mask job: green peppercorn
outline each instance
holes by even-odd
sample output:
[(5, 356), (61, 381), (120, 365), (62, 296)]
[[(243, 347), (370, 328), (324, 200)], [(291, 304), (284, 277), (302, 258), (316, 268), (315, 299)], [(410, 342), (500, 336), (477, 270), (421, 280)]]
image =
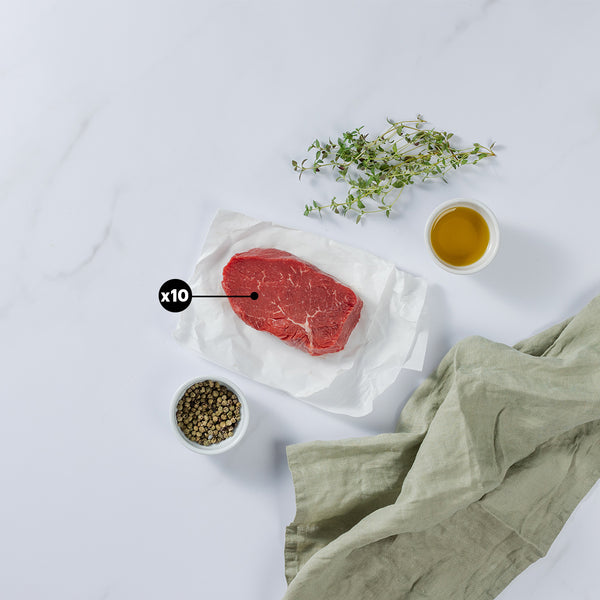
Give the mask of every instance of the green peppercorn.
[(208, 380), (192, 384), (183, 394), (176, 407), (176, 417), (177, 425), (187, 438), (196, 443), (207, 446), (218, 443), (232, 436), (240, 420), (240, 410), (241, 404), (236, 394), (220, 382)]

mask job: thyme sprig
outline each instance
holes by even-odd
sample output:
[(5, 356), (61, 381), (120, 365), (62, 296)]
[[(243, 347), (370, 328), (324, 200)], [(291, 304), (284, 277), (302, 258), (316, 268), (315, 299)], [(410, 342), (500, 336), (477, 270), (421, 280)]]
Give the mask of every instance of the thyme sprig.
[(395, 204), (404, 188), (418, 181), (440, 178), (444, 180), (447, 173), (464, 165), (477, 163), (484, 158), (495, 156), (493, 143), (488, 147), (475, 142), (471, 147), (459, 149), (453, 146), (450, 141), (454, 134), (444, 131), (438, 131), (428, 125), (422, 115), (417, 115), (417, 120), (399, 121), (387, 120), (390, 126), (386, 131), (372, 139), (362, 131), (364, 126), (345, 132), (336, 141), (316, 139), (307, 149), (314, 155), (299, 162), (293, 159), (292, 166), (301, 179), (304, 172), (318, 173), (325, 169), (331, 169), (336, 176), (336, 180), (347, 183), (348, 191), (345, 200), (339, 201), (334, 196), (328, 204), (321, 205), (314, 201), (309, 205), (305, 205), (304, 215), (329, 209), (339, 215), (356, 214), (356, 224), (367, 214), (382, 213), (389, 217)]

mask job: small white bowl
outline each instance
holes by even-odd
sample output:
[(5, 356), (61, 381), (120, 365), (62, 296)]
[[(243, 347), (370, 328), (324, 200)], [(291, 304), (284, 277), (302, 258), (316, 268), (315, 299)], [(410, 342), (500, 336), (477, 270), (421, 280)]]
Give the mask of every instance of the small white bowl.
[[(488, 207), (481, 202), (468, 199), (459, 198), (442, 203), (434, 210), (427, 221), (425, 229), (425, 242), (430, 254), (434, 261), (442, 268), (449, 272), (457, 274), (471, 274), (479, 271), (488, 265), (494, 258), (498, 250), (500, 238), (500, 233), (498, 223), (496, 217)], [(470, 265), (462, 266), (454, 266), (440, 259), (434, 250), (431, 241), (431, 232), (433, 224), (440, 214), (449, 209), (456, 207), (465, 207), (473, 209), (481, 215), (485, 220), (489, 230), (489, 241), (486, 250), (480, 259)]]
[[(201, 454), (211, 455), (223, 453), (237, 445), (244, 435), (247, 429), (249, 419), (248, 406), (245, 398), (241, 391), (234, 383), (219, 377), (204, 376), (192, 379), (180, 386), (174, 396), (171, 408), (171, 422), (180, 441), (189, 449)], [(235, 428), (232, 436), (222, 441), (212, 445), (205, 446), (195, 442), (187, 438), (177, 424), (176, 413), (178, 403), (188, 388), (194, 384), (210, 380), (217, 382), (226, 387), (230, 390), (235, 393), (241, 405), (240, 412), (240, 420)]]

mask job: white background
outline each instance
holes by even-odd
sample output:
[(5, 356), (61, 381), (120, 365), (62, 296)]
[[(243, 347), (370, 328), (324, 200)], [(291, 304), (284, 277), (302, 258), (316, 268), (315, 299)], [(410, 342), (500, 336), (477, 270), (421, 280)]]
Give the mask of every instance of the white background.
[[(284, 528), (294, 517), (293, 493), (284, 447), (294, 442), (391, 432), (404, 402), (455, 341), (473, 333), (511, 344), (577, 312), (600, 291), (597, 174), (600, 137), (599, 6), (595, 2), (519, 1), (240, 2), (184, 0), (0, 0), (0, 398), (0, 597), (9, 599), (112, 600), (215, 597), (269, 600), (282, 597)], [(206, 362), (172, 340), (177, 317), (159, 307), (156, 291), (165, 279), (190, 277), (213, 214), (220, 207), (320, 234), (371, 251), (428, 280), (431, 333), (424, 373), (405, 372), (376, 403), (373, 414), (361, 419), (331, 415)], [(299, 181), (289, 166), (316, 137), (329, 137), (360, 125), (373, 134), (384, 129), (386, 117), (406, 120), (421, 112), (438, 127), (457, 132), (465, 142), (498, 142), (498, 159), (453, 174), (448, 185), (439, 182), (409, 190), (394, 219), (371, 218), (357, 227), (350, 219), (302, 217), (304, 202), (327, 200), (332, 187), (318, 179)], [(210, 459), (190, 452), (174, 437), (168, 416), (172, 393), (186, 379), (203, 374), (231, 377), (247, 394), (252, 419), (244, 443), (225, 455)], [(600, 525), (600, 491), (597, 485), (574, 513), (546, 558), (533, 565), (501, 594), (501, 600), (596, 599)], [(502, 246), (493, 264), (476, 276), (458, 277), (440, 270), (426, 255), (423, 239), (424, 222), (437, 203), (462, 195), (484, 201), (498, 215)]]

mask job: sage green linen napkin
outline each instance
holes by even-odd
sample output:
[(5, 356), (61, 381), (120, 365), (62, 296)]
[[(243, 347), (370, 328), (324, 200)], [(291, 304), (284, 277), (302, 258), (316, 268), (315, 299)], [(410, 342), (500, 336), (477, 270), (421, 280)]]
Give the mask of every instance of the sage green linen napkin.
[(572, 511), (600, 476), (600, 296), (574, 317), (512, 347), (477, 337), (466, 338), (451, 349), (432, 376), (421, 385), (405, 405), (395, 433), (364, 438), (293, 445), (286, 449), (295, 487), (297, 510), (295, 520), (286, 530), (285, 562), (289, 586), (284, 600), (319, 600), (492, 599), (519, 573), (545, 554)]

